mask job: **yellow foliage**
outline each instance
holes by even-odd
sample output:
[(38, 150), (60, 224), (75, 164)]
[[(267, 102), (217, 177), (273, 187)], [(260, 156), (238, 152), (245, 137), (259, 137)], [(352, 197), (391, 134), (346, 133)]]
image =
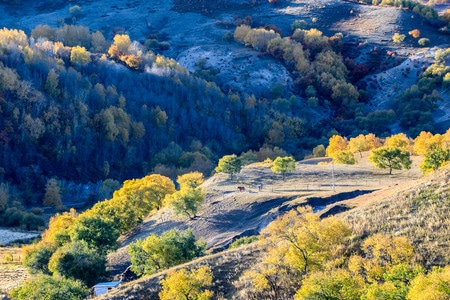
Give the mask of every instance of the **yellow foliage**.
[(431, 272), (426, 275), (420, 273), (412, 282), (409, 291), (406, 298), (408, 300), (426, 300), (430, 299), (437, 300), (445, 300), (450, 299), (450, 266), (446, 266), (445, 268), (436, 268)]
[(364, 151), (368, 151), (374, 149), (375, 149), (381, 146), (381, 142), (379, 138), (378, 138), (373, 134), (372, 133), (365, 135), (361, 134), (354, 138), (350, 138), (349, 142), (348, 143), (348, 150), (352, 152), (353, 153), (359, 152), (362, 157), (361, 152)]
[(157, 174), (152, 174), (140, 179), (136, 179), (126, 180), (123, 184), (122, 188), (114, 192), (113, 198), (120, 198), (124, 201), (131, 202), (134, 206), (143, 210), (149, 212), (154, 208), (158, 209), (161, 208), (163, 201), (166, 196), (175, 192), (175, 187), (170, 178)]
[(345, 137), (342, 137), (338, 135), (333, 135), (329, 140), (329, 144), (327, 148), (326, 149), (326, 153), (328, 157), (333, 157), (333, 154), (339, 151), (343, 151), (347, 150), (348, 144), (348, 143)]
[(177, 177), (177, 181), (180, 186), (180, 189), (189, 188), (196, 188), (200, 186), (204, 181), (204, 178), (202, 173), (195, 171), (197, 172), (191, 172)]
[(72, 48), (70, 56), (70, 61), (75, 64), (84, 65), (85, 65), (91, 62), (90, 53), (83, 47), (77, 46)]
[(212, 270), (207, 266), (203, 266), (198, 269), (189, 272), (185, 269), (175, 272), (170, 272), (165, 279), (161, 281), (162, 290), (159, 294), (160, 300), (175, 300), (192, 299), (203, 300), (212, 299), (213, 295), (212, 291), (205, 289), (205, 287), (211, 285), (212, 281)]
[(387, 137), (384, 143), (384, 146), (387, 146), (393, 148), (401, 148), (399, 149), (410, 151), (410, 150), (412, 143), (411, 139), (407, 137), (405, 133), (398, 133), (400, 134), (393, 135), (389, 137)]
[(73, 208), (68, 212), (61, 214), (57, 214), (51, 217), (49, 222), (49, 226), (47, 230), (42, 234), (42, 243), (48, 243), (52, 245), (60, 245), (64, 242), (67, 242), (69, 238), (68, 232), (68, 228), (74, 223), (78, 216), (77, 212)]
[(374, 234), (365, 239), (361, 247), (364, 253), (364, 257), (362, 257), (355, 255), (350, 258), (348, 265), (349, 270), (356, 274), (365, 274), (366, 278), (369, 282), (374, 282), (381, 281), (387, 270), (392, 267), (392, 266), (411, 261), (413, 254), (413, 247), (406, 237), (395, 237), (393, 238), (383, 234)]
[(414, 140), (414, 147), (413, 149), (415, 154), (418, 155), (423, 155), (427, 153), (428, 147), (428, 142), (433, 136), (433, 134), (429, 132), (422, 131)]
[(285, 255), (284, 261), (303, 273), (312, 270), (320, 269), (325, 261), (333, 258), (339, 256), (342, 245), (351, 232), (347, 225), (341, 221), (332, 217), (321, 220), (319, 216), (313, 213), (311, 207), (306, 207), (291, 211), (271, 223), (261, 234), (265, 237), (263, 240), (266, 244), (268, 248), (268, 252), (279, 247), (280, 243), (288, 245), (288, 250)]

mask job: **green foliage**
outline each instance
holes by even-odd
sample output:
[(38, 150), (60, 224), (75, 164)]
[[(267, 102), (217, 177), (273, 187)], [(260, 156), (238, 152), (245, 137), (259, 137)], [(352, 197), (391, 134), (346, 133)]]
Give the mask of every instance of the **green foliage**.
[(40, 275), (29, 279), (21, 286), (11, 291), (10, 295), (11, 299), (24, 300), (52, 299), (53, 300), (75, 300), (84, 299), (89, 296), (89, 288), (78, 281), (57, 276)]
[(50, 259), (48, 266), (48, 268), (53, 274), (57, 274), (69, 278), (79, 280), (88, 286), (92, 286), (101, 278), (106, 275), (106, 256), (99, 254), (97, 250), (89, 248), (87, 243), (83, 241), (77, 241), (68, 243), (57, 249)]
[(168, 199), (168, 203), (172, 206), (177, 214), (185, 214), (191, 219), (195, 218), (197, 212), (199, 208), (203, 203), (205, 199), (204, 191), (200, 188), (195, 188), (185, 187), (171, 195)]
[(229, 249), (234, 249), (239, 247), (243, 245), (252, 243), (258, 240), (259, 239), (258, 236), (245, 236), (237, 239), (229, 245)]
[(282, 174), (284, 180), (286, 173), (295, 172), (295, 160), (294, 158), (290, 156), (285, 156), (287, 157), (278, 157), (274, 160), (273, 165), (271, 169), (273, 172)]
[(305, 29), (307, 25), (306, 21), (302, 20), (295, 20), (291, 25), (291, 30), (294, 31), (297, 29)]
[(313, 148), (313, 157), (317, 158), (318, 157), (325, 157), (326, 155), (326, 150), (324, 146), (324, 145), (320, 144), (322, 145), (319, 145)]
[(40, 273), (41, 272), (45, 274), (51, 274), (48, 268), (48, 264), (50, 260), (51, 256), (52, 256), (56, 249), (55, 248), (45, 244), (32, 244), (34, 245), (24, 246), (23, 251), (24, 255), (23, 264), (28, 270), (32, 274)]
[(430, 43), (430, 39), (426, 38), (420, 38), (418, 41), (418, 45), (424, 47), (428, 46)]
[(305, 299), (336, 299), (357, 300), (361, 299), (361, 297), (365, 283), (362, 277), (358, 276), (353, 276), (348, 270), (342, 269), (337, 269), (330, 271), (314, 272), (304, 279), (302, 283), (302, 287), (297, 292), (294, 299), (298, 300)]
[(217, 167), (215, 168), (215, 172), (219, 173), (223, 172), (224, 173), (230, 174), (230, 178), (234, 178), (233, 177), (234, 174), (238, 174), (241, 170), (242, 165), (241, 162), (240, 158), (239, 158), (234, 154), (232, 155), (226, 155), (221, 158), (218, 163)]
[(450, 149), (445, 149), (440, 146), (433, 146), (425, 153), (423, 161), (419, 166), (421, 170), (424, 174), (428, 173), (428, 172), (436, 170), (446, 164), (450, 161)]
[(397, 170), (406, 169), (410, 169), (412, 161), (411, 161), (409, 152), (405, 150), (399, 148), (395, 148), (384, 146), (386, 147), (381, 147), (377, 149), (372, 150), (369, 159), (376, 167), (384, 169), (389, 168), (389, 174), (392, 174), (393, 169)]
[(204, 266), (190, 272), (185, 269), (181, 269), (180, 271), (169, 273), (166, 278), (161, 281), (162, 288), (159, 296), (161, 300), (186, 299), (207, 300), (213, 298), (213, 292), (204, 288), (211, 285), (213, 277), (211, 269), (207, 266)]
[(353, 153), (350, 151), (336, 151), (335, 153), (334, 151), (332, 158), (333, 156), (334, 162), (335, 162), (339, 164), (356, 164), (356, 160)]
[(189, 229), (182, 231), (173, 229), (165, 232), (160, 236), (153, 234), (144, 239), (138, 239), (135, 243), (131, 243), (129, 247), (129, 252), (131, 263), (131, 270), (139, 276), (145, 274), (152, 274), (160, 270), (191, 260), (204, 254), (205, 245), (201, 242), (197, 242), (191, 230)]
[(69, 233), (72, 242), (81, 241), (86, 242), (89, 248), (97, 251), (102, 254), (106, 254), (107, 252), (115, 249), (119, 235), (120, 235), (115, 223), (109, 220), (102, 219), (101, 217), (95, 216), (90, 217), (81, 215), (70, 228)]

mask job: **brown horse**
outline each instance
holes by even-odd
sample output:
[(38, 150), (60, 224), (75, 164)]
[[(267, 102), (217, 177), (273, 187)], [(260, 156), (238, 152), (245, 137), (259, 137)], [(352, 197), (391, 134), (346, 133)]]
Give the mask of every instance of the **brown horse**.
[(244, 192), (246, 190), (244, 186), (238, 186), (237, 188), (239, 192)]

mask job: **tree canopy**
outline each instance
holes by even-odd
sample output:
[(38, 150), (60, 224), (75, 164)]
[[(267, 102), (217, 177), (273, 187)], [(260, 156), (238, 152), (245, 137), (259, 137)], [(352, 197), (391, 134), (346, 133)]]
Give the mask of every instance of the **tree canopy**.
[(394, 148), (385, 146), (372, 150), (369, 159), (376, 167), (384, 169), (389, 168), (389, 174), (392, 174), (393, 169), (397, 170), (406, 169), (410, 169), (412, 162), (410, 158), (410, 154), (408, 151), (398, 148)]
[(195, 237), (190, 229), (182, 231), (172, 229), (160, 235), (153, 234), (144, 239), (139, 239), (135, 242), (130, 244), (129, 249), (129, 253), (131, 261), (131, 270), (139, 276), (145, 274), (152, 274), (158, 271), (190, 260), (196, 257), (203, 255), (205, 246), (201, 241), (196, 241)]
[(230, 174), (230, 178), (234, 178), (233, 177), (234, 174), (238, 174), (241, 170), (241, 161), (239, 157), (238, 157), (234, 154), (230, 155), (226, 155), (222, 157), (219, 161), (217, 166), (215, 169), (216, 172), (219, 173), (223, 172), (224, 173)]

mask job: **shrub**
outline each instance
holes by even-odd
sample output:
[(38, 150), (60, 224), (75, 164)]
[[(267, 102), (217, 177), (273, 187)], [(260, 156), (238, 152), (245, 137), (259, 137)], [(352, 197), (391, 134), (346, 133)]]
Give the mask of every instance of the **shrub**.
[(22, 286), (15, 289), (9, 294), (12, 299), (41, 299), (64, 300), (69, 300), (86, 299), (89, 294), (89, 289), (81, 283), (81, 282), (65, 278), (45, 275), (40, 275), (36, 277), (28, 279)]
[(157, 271), (179, 264), (186, 262), (196, 257), (203, 255), (205, 247), (205, 243), (196, 241), (194, 236), (192, 230), (188, 229), (183, 231), (173, 229), (165, 232), (160, 236), (153, 234), (144, 239), (138, 239), (135, 243), (131, 243), (129, 247), (129, 252), (131, 263), (131, 269), (136, 275), (152, 274)]
[(239, 247), (243, 245), (252, 243), (258, 240), (258, 236), (245, 236), (237, 239), (229, 245), (229, 249), (234, 249)]
[(428, 46), (430, 44), (430, 40), (427, 38), (420, 38), (418, 41), (418, 45), (419, 45), (423, 47)]
[(393, 42), (396, 43), (401, 43), (405, 40), (406, 36), (407, 35), (396, 33), (395, 33), (392, 38)]

